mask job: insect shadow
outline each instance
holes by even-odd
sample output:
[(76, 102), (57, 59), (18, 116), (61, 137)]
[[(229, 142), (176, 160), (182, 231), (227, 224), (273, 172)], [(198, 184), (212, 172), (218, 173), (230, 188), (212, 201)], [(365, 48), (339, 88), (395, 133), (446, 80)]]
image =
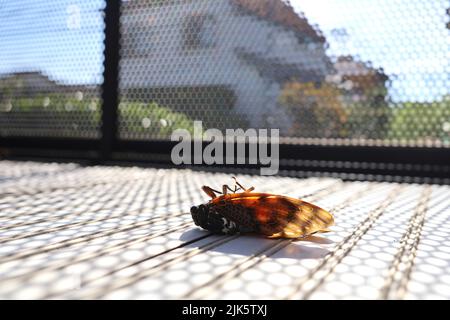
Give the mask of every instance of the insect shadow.
[[(299, 260), (304, 259), (320, 259), (326, 256), (330, 251), (320, 246), (335, 243), (328, 238), (313, 235), (303, 239), (292, 242), (271, 256), (272, 259), (285, 258), (295, 259)], [(206, 250), (210, 251), (228, 254), (234, 254), (246, 256), (254, 255), (256, 252), (260, 252), (262, 248), (268, 247), (279, 240), (268, 239), (258, 235), (250, 234), (244, 234), (232, 240)], [(208, 232), (197, 228), (193, 228), (186, 231), (180, 236), (180, 240), (187, 243), (184, 247), (193, 248), (198, 248), (204, 245), (205, 242), (194, 240), (210, 235), (211, 239), (207, 238), (204, 241), (210, 242), (217, 238), (221, 235), (212, 235)]]

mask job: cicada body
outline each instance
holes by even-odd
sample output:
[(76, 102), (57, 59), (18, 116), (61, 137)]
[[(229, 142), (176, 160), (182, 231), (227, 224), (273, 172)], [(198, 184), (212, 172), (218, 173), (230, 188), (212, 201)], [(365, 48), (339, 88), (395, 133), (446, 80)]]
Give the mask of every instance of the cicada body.
[[(191, 214), (195, 224), (209, 231), (216, 233), (229, 234), (254, 232), (272, 238), (301, 238), (317, 232), (328, 232), (327, 228), (334, 224), (334, 218), (329, 212), (311, 203), (294, 198), (266, 193), (253, 193), (254, 188), (245, 189), (236, 181), (237, 187), (233, 190), (226, 185), (222, 186), (224, 191), (220, 192), (206, 186), (201, 188), (212, 198), (208, 203), (198, 206), (191, 207)], [(233, 193), (226, 193), (229, 189)], [(242, 192), (237, 192), (242, 188)]]

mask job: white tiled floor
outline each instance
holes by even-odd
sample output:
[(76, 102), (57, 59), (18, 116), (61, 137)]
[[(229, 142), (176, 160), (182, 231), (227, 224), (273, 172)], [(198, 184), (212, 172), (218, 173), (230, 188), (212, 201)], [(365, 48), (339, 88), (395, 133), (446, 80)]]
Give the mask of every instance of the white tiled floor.
[(312, 178), (304, 179), (281, 177), (238, 176), (242, 184), (255, 186), (260, 191), (299, 197), (317, 204), (333, 212), (336, 222), (332, 232), (313, 237), (307, 241), (271, 240), (253, 235), (230, 236), (212, 235), (197, 228), (188, 213), (190, 207), (208, 201), (198, 188), (204, 184), (218, 188), (225, 183), (231, 183), (229, 174), (185, 170), (108, 167), (81, 167), (74, 164), (47, 164), (28, 162), (0, 161), (0, 298), (12, 299), (29, 298), (43, 298), (212, 299), (239, 298), (250, 299), (405, 299), (450, 299), (450, 246), (446, 241), (450, 236), (450, 186), (362, 182), (345, 182), (329, 178)]

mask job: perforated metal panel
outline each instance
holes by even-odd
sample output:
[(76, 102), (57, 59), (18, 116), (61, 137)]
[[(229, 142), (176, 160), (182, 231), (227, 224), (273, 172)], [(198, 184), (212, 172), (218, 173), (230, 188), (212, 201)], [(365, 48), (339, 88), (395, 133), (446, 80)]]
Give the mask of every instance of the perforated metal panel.
[(289, 177), (237, 175), (243, 186), (254, 186), (258, 192), (273, 192), (301, 198), (327, 209), (335, 216), (335, 223), (330, 232), (299, 240), (287, 239), (268, 239), (252, 234), (228, 236), (212, 234), (196, 227), (189, 212), (190, 207), (208, 201), (198, 188), (204, 184), (215, 188), (232, 181), (229, 174), (186, 170), (110, 167), (83, 167), (73, 164), (46, 164), (0, 161), (0, 298), (8, 299), (203, 299), (450, 299), (450, 248), (447, 240), (450, 236), (450, 186), (371, 182), (345, 182), (335, 178), (313, 177), (302, 179)]
[(91, 138), (99, 136), (101, 108), (99, 87), (102, 81), (103, 47), (103, 9), (105, 4), (103, 0), (75, 1), (60, 1), (29, 0), (25, 1), (1, 1), (0, 9), (0, 136), (31, 136)]
[(167, 139), (175, 128), (192, 129), (192, 120), (202, 120), (204, 128), (279, 128), (286, 141), (297, 143), (379, 145), (450, 146), (450, 89), (448, 45), (449, 39), (447, 1), (366, 1), (238, 0), (168, 0), (150, 1), (124, 1), (122, 6), (121, 23), (122, 42), (120, 69), (120, 137), (127, 139)]

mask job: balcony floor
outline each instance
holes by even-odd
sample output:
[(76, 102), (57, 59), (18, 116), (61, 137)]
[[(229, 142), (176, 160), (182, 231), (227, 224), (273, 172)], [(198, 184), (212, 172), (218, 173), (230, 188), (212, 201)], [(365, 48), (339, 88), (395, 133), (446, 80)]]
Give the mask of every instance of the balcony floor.
[(185, 170), (126, 167), (84, 167), (74, 164), (48, 164), (32, 162), (0, 161), (0, 299), (89, 299), (93, 298), (158, 299), (382, 299), (450, 299), (450, 186), (370, 182), (346, 182), (331, 178), (292, 178), (284, 177), (238, 176), (243, 185), (255, 186), (256, 190), (299, 197), (322, 206), (334, 214), (336, 222), (332, 232), (300, 241), (266, 239), (252, 235), (230, 236), (214, 235), (196, 228), (188, 212), (191, 206), (206, 202), (207, 198), (199, 189), (206, 184), (218, 189), (224, 183), (232, 183), (229, 174)]

